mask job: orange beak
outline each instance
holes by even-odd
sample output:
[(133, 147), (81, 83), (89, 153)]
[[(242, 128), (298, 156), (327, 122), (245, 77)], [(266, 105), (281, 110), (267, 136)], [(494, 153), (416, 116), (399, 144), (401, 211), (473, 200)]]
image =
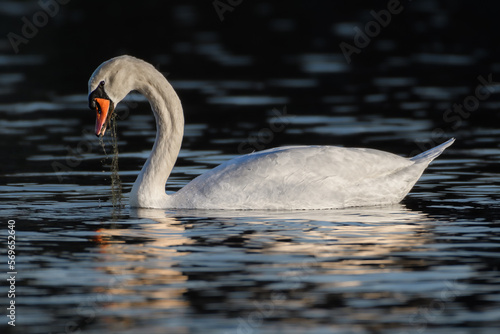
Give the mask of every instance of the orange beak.
[(110, 110), (110, 100), (101, 98), (96, 98), (96, 117), (95, 132), (97, 136), (103, 136), (106, 130), (107, 125), (113, 110)]

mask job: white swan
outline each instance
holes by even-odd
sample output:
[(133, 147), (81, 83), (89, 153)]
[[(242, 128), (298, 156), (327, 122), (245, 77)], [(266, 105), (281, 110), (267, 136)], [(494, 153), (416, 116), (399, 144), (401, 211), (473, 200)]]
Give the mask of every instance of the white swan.
[(165, 186), (180, 150), (183, 133), (184, 121), (181, 103), (175, 91), (162, 74), (151, 65), (139, 59), (129, 56), (119, 56), (101, 64), (92, 75), (89, 81), (89, 107), (97, 112), (96, 135), (103, 136), (115, 106), (132, 90), (142, 93), (150, 102), (156, 120), (157, 132), (152, 152), (134, 183), (129, 200), (131, 207), (170, 209), (190, 208), (203, 209), (326, 209), (393, 204), (401, 201), (414, 185), (430, 162), (455, 141), (452, 139), (430, 150), (409, 159), (385, 152), (372, 149), (325, 146), (305, 146), (283, 147), (257, 152), (235, 158), (196, 178), (174, 194), (166, 195)]

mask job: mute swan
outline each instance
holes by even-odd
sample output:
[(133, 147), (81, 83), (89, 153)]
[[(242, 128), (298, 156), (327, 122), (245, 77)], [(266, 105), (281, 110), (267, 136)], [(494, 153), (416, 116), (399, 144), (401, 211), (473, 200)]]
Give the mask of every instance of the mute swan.
[(89, 79), (89, 107), (97, 112), (95, 131), (97, 136), (103, 136), (115, 107), (130, 91), (135, 90), (144, 95), (149, 101), (156, 120), (156, 137), (152, 151), (136, 180), (131, 191), (129, 201), (132, 207), (168, 209), (327, 209), (393, 204), (401, 201), (417, 181), (429, 163), (453, 143), (454, 138), (430, 150), (409, 159), (378, 150), (362, 148), (345, 148), (329, 146), (303, 146), (281, 147), (244, 155), (233, 159), (196, 178), (174, 194), (166, 194), (165, 186), (181, 147), (184, 123), (182, 106), (177, 94), (162, 74), (145, 61), (126, 55), (108, 60), (98, 67)]

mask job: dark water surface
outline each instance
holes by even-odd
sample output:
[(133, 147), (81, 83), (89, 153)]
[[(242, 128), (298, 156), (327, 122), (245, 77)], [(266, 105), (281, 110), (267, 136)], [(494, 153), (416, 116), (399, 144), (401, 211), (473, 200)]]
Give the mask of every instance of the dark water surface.
[[(342, 41), (355, 46), (354, 27), (363, 28), (374, 19), (370, 11), (386, 10), (388, 2), (362, 2), (290, 1), (286, 6), (262, 1), (240, 3), (224, 13), (222, 23), (212, 3), (144, 1), (131, 7), (121, 2), (74, 1), (61, 6), (27, 43), (20, 44), (17, 54), (6, 37), (0, 44), (0, 146), (3, 157), (0, 190), (2, 216), (0, 269), (8, 279), (7, 249), (8, 220), (14, 220), (16, 263), (15, 299), (8, 296), (9, 285), (2, 285), (0, 328), (1, 333), (432, 333), (497, 333), (500, 327), (500, 84), (499, 40), (496, 36), (498, 5), (471, 6), (469, 1), (402, 1), (403, 11), (347, 61), (339, 46)], [(126, 206), (120, 210), (111, 206), (110, 169), (112, 150), (109, 135), (104, 140), (105, 151), (93, 133), (95, 114), (87, 109), (87, 81), (94, 69), (104, 60), (126, 52), (148, 60), (167, 76), (183, 101), (187, 125), (182, 150), (166, 190), (175, 191), (200, 174), (237, 155), (280, 145), (313, 144), (370, 147), (409, 157), (455, 136), (457, 140), (427, 171), (402, 204), (388, 207), (294, 212), (132, 210)], [(133, 93), (118, 109), (119, 168), (126, 202), (128, 193), (151, 148), (156, 126), (147, 101)], [(22, 36), (23, 16), (30, 20), (42, 9), (36, 1), (3, 2), (0, 8), (2, 37), (12, 32)], [(16, 327), (8, 325), (7, 308), (12, 299), (16, 305)]]

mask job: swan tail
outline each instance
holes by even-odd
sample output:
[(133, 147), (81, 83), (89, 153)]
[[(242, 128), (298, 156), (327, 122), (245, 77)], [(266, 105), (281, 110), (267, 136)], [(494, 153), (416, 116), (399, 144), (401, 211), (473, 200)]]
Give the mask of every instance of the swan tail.
[(410, 160), (415, 162), (416, 163), (429, 163), (440, 155), (445, 149), (453, 144), (456, 138), (452, 138), (447, 141), (431, 149), (417, 155), (411, 158), (410, 159)]

